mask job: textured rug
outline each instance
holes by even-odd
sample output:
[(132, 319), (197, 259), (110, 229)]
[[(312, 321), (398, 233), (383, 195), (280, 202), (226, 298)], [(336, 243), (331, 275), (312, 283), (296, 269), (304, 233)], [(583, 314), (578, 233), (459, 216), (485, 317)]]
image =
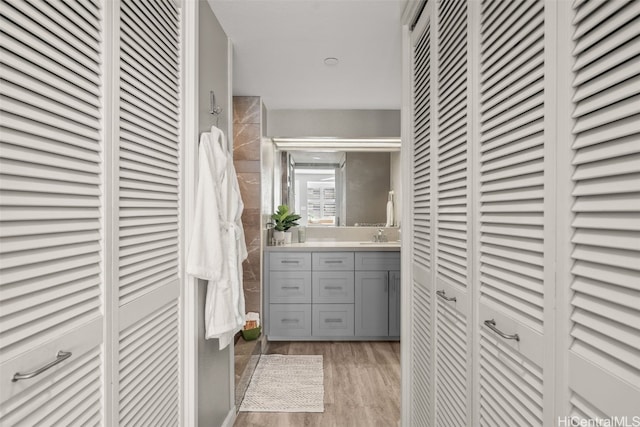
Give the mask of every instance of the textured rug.
[(324, 412), (323, 356), (319, 355), (262, 355), (259, 361), (240, 407), (240, 411), (245, 412)]

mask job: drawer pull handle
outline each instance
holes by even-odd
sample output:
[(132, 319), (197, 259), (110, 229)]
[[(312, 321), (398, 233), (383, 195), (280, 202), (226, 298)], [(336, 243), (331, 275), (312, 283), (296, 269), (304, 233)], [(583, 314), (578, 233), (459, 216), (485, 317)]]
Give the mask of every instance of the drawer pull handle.
[(283, 323), (297, 323), (301, 320), (299, 319), (292, 318), (294, 319), (288, 318), (284, 318), (280, 321)]
[(12, 379), (12, 382), (16, 382), (20, 380), (30, 379), (40, 374), (58, 364), (62, 362), (72, 356), (72, 353), (70, 352), (59, 351), (56, 356), (56, 359), (42, 367), (31, 372), (22, 374), (23, 373), (15, 373)]
[(298, 264), (301, 262), (298, 260), (282, 260), (281, 263), (286, 264)]
[(456, 297), (447, 297), (444, 290), (435, 291), (437, 292), (435, 293), (440, 297), (447, 301), (452, 302), (456, 302)]
[(341, 260), (325, 260), (324, 262), (327, 264), (341, 264), (344, 262)]
[(325, 318), (325, 323), (341, 323), (342, 321), (342, 319), (338, 318), (327, 318), (326, 320)]
[(511, 334), (513, 335), (506, 334), (498, 329), (496, 326), (496, 323), (494, 319), (490, 319), (492, 320), (485, 320), (484, 323), (486, 326), (503, 338), (508, 339), (512, 339), (518, 342), (520, 341), (519, 335), (517, 334)]
[(340, 286), (325, 286), (325, 289), (330, 290), (339, 290), (344, 289)]
[(300, 287), (298, 286), (283, 286), (280, 288), (285, 289), (300, 289)]

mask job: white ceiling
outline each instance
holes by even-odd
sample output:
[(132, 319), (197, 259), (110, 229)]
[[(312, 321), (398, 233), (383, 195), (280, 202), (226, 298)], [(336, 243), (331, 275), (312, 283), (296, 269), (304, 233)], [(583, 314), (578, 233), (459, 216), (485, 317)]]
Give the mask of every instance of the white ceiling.
[[(401, 99), (401, 15), (406, 0), (207, 0), (234, 47), (233, 95), (261, 96), (268, 109), (400, 109)], [(327, 57), (337, 57), (340, 62), (335, 66), (326, 66), (323, 61)]]

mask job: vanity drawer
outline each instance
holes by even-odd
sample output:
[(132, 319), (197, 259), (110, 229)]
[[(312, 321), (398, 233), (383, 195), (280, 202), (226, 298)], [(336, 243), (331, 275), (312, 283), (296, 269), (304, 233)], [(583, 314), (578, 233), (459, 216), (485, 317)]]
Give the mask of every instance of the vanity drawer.
[(313, 271), (346, 271), (354, 269), (354, 252), (316, 252), (312, 254), (313, 258)]
[(293, 271), (291, 270), (306, 271), (311, 270), (311, 253), (307, 252), (275, 252), (270, 254), (270, 260), (269, 264), (270, 270), (285, 271)]
[(270, 304), (269, 309), (269, 335), (277, 337), (303, 337), (311, 335), (311, 304)]
[(354, 303), (354, 271), (314, 271), (312, 275), (312, 299), (313, 303)]
[(313, 336), (324, 337), (333, 336), (337, 337), (354, 336), (354, 304), (313, 304), (312, 308), (313, 312), (312, 333)]
[(363, 252), (355, 252), (355, 270), (363, 271), (382, 270), (380, 271), (391, 270), (400, 270), (400, 252)]
[(273, 271), (269, 273), (269, 303), (311, 303), (311, 285), (311, 271)]

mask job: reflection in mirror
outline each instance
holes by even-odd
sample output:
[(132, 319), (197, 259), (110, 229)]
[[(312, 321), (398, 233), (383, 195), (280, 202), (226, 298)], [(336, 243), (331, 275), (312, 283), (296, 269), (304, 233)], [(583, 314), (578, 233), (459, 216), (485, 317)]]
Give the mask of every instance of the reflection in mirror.
[[(302, 217), (300, 224), (311, 226), (384, 226), (386, 222), (386, 206), (391, 185), (392, 167), (391, 152), (330, 152), (292, 151), (287, 154), (288, 173), (283, 175), (283, 191), (286, 187), (287, 194), (282, 194)], [(400, 153), (392, 153), (398, 157)]]

